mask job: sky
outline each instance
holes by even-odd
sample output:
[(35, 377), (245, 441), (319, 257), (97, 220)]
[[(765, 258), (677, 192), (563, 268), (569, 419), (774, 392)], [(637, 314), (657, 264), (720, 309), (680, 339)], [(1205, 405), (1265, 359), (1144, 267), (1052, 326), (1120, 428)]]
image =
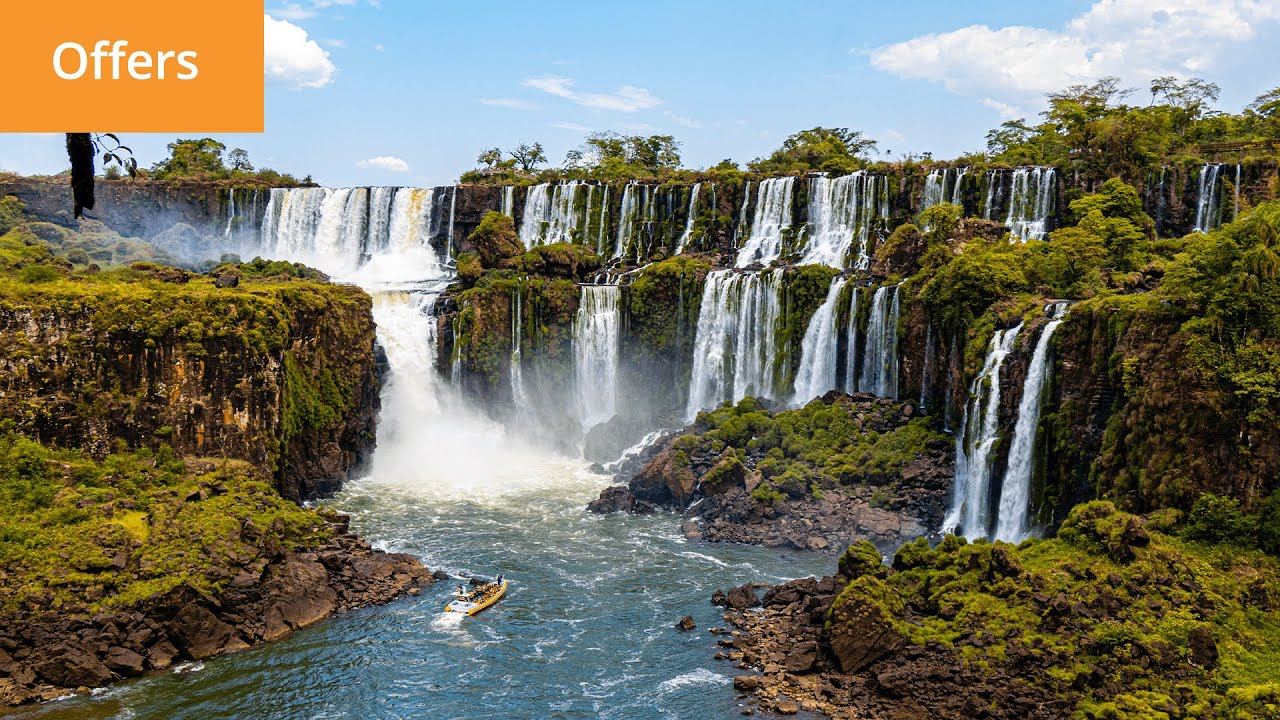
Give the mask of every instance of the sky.
[[(702, 169), (729, 157), (741, 164), (767, 154), (791, 133), (817, 125), (857, 129), (879, 142), (880, 160), (929, 153), (940, 159), (983, 149), (985, 132), (1012, 118), (1035, 118), (1048, 91), (1114, 74), (1136, 89), (1129, 102), (1146, 103), (1149, 80), (1162, 75), (1205, 78), (1222, 86), (1218, 108), (1235, 112), (1280, 81), (1280, 0), (1038, 0), (1034, 2), (917, 0), (907, 5), (880, 1), (653, 0), (641, 3), (564, 0), (536, 3), (496, 0), (440, 3), (417, 0), (267, 0), (265, 21), (266, 133), (213, 136), (230, 147), (245, 148), (257, 167), (269, 167), (332, 186), (451, 184), (488, 147), (509, 148), (520, 142), (541, 142), (555, 165), (591, 131), (673, 135), (681, 142), (684, 166)], [(68, 167), (61, 135), (0, 135), (0, 170), (29, 174), (58, 172)], [(122, 137), (144, 168), (163, 159), (174, 135), (133, 134)]]

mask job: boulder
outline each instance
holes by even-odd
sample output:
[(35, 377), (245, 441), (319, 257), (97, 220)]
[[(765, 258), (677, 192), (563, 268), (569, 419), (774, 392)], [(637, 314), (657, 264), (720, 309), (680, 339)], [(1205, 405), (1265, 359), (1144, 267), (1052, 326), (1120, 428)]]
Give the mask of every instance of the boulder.
[(896, 629), (896, 621), (901, 609), (895, 603), (892, 593), (881, 580), (873, 576), (863, 576), (852, 583), (841, 594), (832, 608), (829, 635), (830, 648), (844, 673), (858, 672), (903, 647), (906, 638)]
[(113, 646), (108, 649), (104, 664), (114, 673), (124, 676), (132, 676), (141, 674), (145, 668), (145, 660), (142, 655), (123, 647)]
[(35, 672), (44, 680), (56, 686), (69, 688), (102, 686), (112, 679), (112, 674), (109, 668), (94, 655), (81, 648), (62, 643), (44, 652), (45, 657), (35, 664)]
[(696, 624), (692, 616), (684, 616), (674, 627), (682, 632), (687, 632), (696, 628)]
[(755, 591), (754, 587), (750, 582), (743, 585), (731, 589), (726, 596), (727, 607), (737, 610), (743, 610), (749, 608), (761, 606), (761, 602)]
[(170, 623), (170, 634), (190, 657), (199, 660), (226, 652), (245, 649), (249, 646), (239, 638), (234, 628), (218, 619), (210, 609), (198, 604), (192, 603), (182, 608)]
[(629, 487), (636, 498), (658, 506), (679, 509), (686, 507), (693, 496), (697, 480), (688, 465), (688, 461), (684, 454), (668, 447), (648, 462), (637, 476), (630, 482)]
[(630, 512), (634, 509), (636, 498), (627, 486), (620, 485), (607, 487), (596, 500), (591, 501), (586, 507), (589, 512), (600, 514), (606, 514), (618, 512)]

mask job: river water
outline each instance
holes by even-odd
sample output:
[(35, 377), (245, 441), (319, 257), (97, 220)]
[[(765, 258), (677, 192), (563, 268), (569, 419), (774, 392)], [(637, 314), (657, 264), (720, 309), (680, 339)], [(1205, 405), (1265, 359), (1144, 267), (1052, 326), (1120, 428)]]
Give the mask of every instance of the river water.
[[(673, 516), (593, 516), (581, 508), (608, 480), (588, 472), (580, 462), (545, 458), (520, 482), (503, 488), (450, 481), (429, 470), (401, 478), (373, 478), (353, 483), (331, 504), (353, 515), (353, 528), (381, 548), (418, 554), (429, 567), (460, 575), (504, 573), (513, 583), (506, 599), (480, 616), (456, 622), (440, 613), (453, 583), (438, 583), (418, 596), (332, 618), (275, 644), (118, 685), (89, 698), (71, 698), (23, 713), (20, 717), (68, 719), (129, 718), (469, 718), (712, 718), (736, 715), (739, 701), (731, 686), (732, 664), (711, 659), (716, 649), (707, 628), (722, 623), (709, 594), (751, 580), (774, 581), (830, 571), (832, 558), (745, 546), (703, 544), (684, 540)], [(685, 614), (694, 616), (699, 629), (681, 634), (672, 625)]]

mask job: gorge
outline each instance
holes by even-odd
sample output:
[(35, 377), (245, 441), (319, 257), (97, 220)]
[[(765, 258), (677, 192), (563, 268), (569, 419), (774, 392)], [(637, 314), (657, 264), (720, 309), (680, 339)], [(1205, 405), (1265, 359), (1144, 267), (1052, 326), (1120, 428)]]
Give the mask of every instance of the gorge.
[[(687, 608), (700, 627), (720, 622), (720, 612), (700, 602), (715, 589), (829, 572), (830, 555), (866, 538), (888, 557), (907, 540), (954, 530), (970, 540), (1015, 542), (1054, 532), (1080, 503), (1104, 495), (1135, 513), (1190, 508), (1200, 492), (1215, 492), (1256, 507), (1272, 492), (1276, 429), (1229, 393), (1181, 394), (1180, 348), (1203, 347), (1156, 289), (1166, 266), (1107, 270), (1107, 292), (1066, 293), (1077, 276), (1026, 275), (1058, 265), (1052, 233), (1088, 227), (1089, 203), (1107, 204), (1098, 216), (1115, 221), (1129, 191), (1155, 227), (1202, 230), (1216, 242), (1247, 231), (1246, 207), (1269, 212), (1276, 166), (1262, 163), (1231, 174), (1244, 202), (1233, 206), (1222, 170), (1178, 168), (1135, 190), (1078, 182), (1053, 167), (946, 167), (669, 183), (575, 181), (431, 188), (222, 188), (204, 192), (107, 184), (109, 220), (147, 235), (178, 258), (215, 259), (225, 253), (303, 263), (331, 276), (373, 322), (384, 360), (376, 453), (330, 436), (300, 442), (366, 456), (367, 470), (288, 493), (288, 469), (278, 482), (287, 498), (326, 495), (381, 549), (413, 553), (455, 575), (503, 572), (518, 582), (511, 599), (517, 627), (449, 626), (435, 614), (442, 590), (313, 628), (265, 649), (109, 690), (104, 697), (33, 710), (32, 715), (190, 712), (282, 701), (298, 712), (320, 712), (336, 703), (358, 665), (371, 682), (343, 707), (411, 709), (410, 694), (426, 684), (441, 712), (460, 712), (476, 701), (532, 710), (555, 698), (564, 713), (727, 713), (734, 708), (723, 671), (706, 656), (703, 638), (672, 633), (673, 607)], [(692, 515), (586, 514), (581, 509), (610, 483), (660, 476), (671, 510)], [(0, 192), (22, 198), (35, 217), (58, 221), (57, 192), (26, 181), (5, 181)], [(7, 336), (62, 324), (9, 311)], [(821, 532), (799, 532), (785, 521), (789, 507), (797, 519), (834, 518)], [(319, 684), (302, 679), (316, 658), (333, 661)], [(146, 230), (160, 215), (189, 225), (194, 231)], [(334, 349), (373, 343), (367, 322), (358, 338), (334, 338)], [(1193, 241), (1152, 251), (1167, 265)], [(149, 441), (159, 426), (110, 431)], [(976, 255), (1001, 274), (971, 276)], [(361, 326), (326, 309), (315, 321)], [(528, 673), (518, 688), (504, 679), (514, 666)], [(440, 683), (461, 665), (469, 684)], [(257, 678), (270, 667), (284, 668), (263, 686)], [(694, 544), (696, 538), (765, 544)], [(475, 660), (476, 649), (498, 656), (494, 663)]]

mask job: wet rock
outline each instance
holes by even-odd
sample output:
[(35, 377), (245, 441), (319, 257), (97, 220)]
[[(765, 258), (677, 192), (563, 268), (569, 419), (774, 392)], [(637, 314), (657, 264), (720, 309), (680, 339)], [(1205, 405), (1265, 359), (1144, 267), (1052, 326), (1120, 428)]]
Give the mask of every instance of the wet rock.
[(105, 665), (113, 672), (125, 676), (132, 676), (141, 674), (145, 668), (145, 657), (129, 649), (117, 646), (109, 648), (105, 660)]
[(42, 679), (54, 685), (67, 688), (86, 687), (99, 687), (112, 680), (112, 674), (108, 667), (92, 654), (79, 647), (63, 644), (49, 649), (43, 659), (35, 665), (34, 670)]
[(733, 684), (735, 689), (744, 692), (751, 692), (756, 690), (760, 684), (760, 677), (752, 675), (741, 675), (733, 677)]
[(726, 606), (737, 611), (760, 606), (761, 602), (755, 591), (754, 587), (750, 582), (741, 586), (731, 589), (726, 596)]
[(606, 514), (618, 512), (631, 512), (635, 506), (636, 498), (628, 487), (620, 485), (606, 488), (597, 499), (590, 502), (586, 507), (589, 512), (600, 514)]
[(694, 619), (690, 616), (684, 616), (681, 620), (676, 623), (675, 628), (683, 632), (693, 631), (696, 627)]

